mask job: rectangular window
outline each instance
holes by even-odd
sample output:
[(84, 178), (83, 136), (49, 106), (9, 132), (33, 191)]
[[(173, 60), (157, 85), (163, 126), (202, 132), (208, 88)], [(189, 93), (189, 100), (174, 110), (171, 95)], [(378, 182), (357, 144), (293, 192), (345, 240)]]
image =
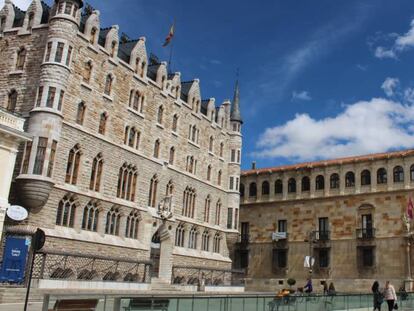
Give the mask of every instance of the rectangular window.
[(362, 265), (365, 267), (373, 267), (374, 265), (374, 250), (372, 247), (368, 247), (366, 248), (362, 248)]
[(249, 242), (249, 223), (247, 222), (242, 222), (241, 225), (241, 241), (244, 242)]
[(239, 218), (238, 213), (239, 212), (238, 209), (235, 209), (235, 213), (233, 214), (235, 214), (234, 219), (234, 229), (236, 229), (237, 231), (238, 227), (238, 216)]
[(230, 177), (229, 188), (231, 190), (233, 190), (234, 184), (234, 177)]
[(240, 178), (236, 177), (235, 190), (238, 191), (239, 189), (239, 179)]
[(287, 267), (287, 250), (285, 249), (273, 249), (272, 256), (272, 262), (273, 270), (275, 270), (277, 271)]
[(287, 232), (287, 220), (278, 220), (278, 232)]
[(362, 237), (365, 238), (372, 238), (373, 236), (373, 228), (372, 215), (370, 214), (363, 214), (362, 217), (361, 222), (362, 220)]
[(228, 208), (227, 224), (227, 228), (230, 229), (232, 229), (233, 223), (233, 208)]
[(22, 174), (27, 174), (28, 172), (28, 170), (30, 158), (32, 146), (32, 142), (28, 142), (27, 141), (26, 146), (24, 157), (22, 168)]
[(231, 162), (236, 162), (236, 150), (232, 149), (231, 152)]
[(53, 140), (51, 148), (50, 156), (49, 161), (47, 176), (50, 177), (52, 176), (54, 164), (56, 151), (57, 145), (57, 141)]
[(319, 240), (329, 240), (329, 221), (327, 217), (321, 217), (323, 218), (319, 218)]
[(237, 163), (240, 163), (241, 161), (241, 151), (239, 150), (237, 150)]
[(55, 62), (60, 63), (62, 60), (64, 47), (64, 43), (60, 42), (59, 42), (57, 46), (57, 48), (55, 56)]
[(43, 171), (43, 169), (45, 158), (46, 151), (48, 139), (47, 138), (39, 137), (38, 143), (35, 160), (33, 172), (33, 174), (37, 175), (41, 175)]
[(327, 248), (323, 248), (319, 250), (319, 267), (321, 268), (325, 268), (329, 267), (329, 249)]
[(55, 100), (56, 88), (54, 87), (49, 87), (49, 90), (46, 103), (46, 107), (53, 108), (54, 100)]
[(46, 50), (45, 58), (45, 62), (51, 61), (50, 60), (50, 58), (52, 46), (52, 42), (48, 42)]
[(40, 107), (42, 99), (43, 91), (43, 86), (40, 86), (38, 91), (38, 95), (36, 105), (38, 107)]
[(72, 11), (72, 3), (68, 2), (66, 2), (65, 13), (65, 14), (70, 15), (71, 15)]
[(66, 59), (66, 66), (69, 66), (70, 64), (71, 57), (73, 49), (72, 46), (69, 46), (68, 53)]
[(65, 93), (63, 90), (61, 90), (59, 99), (58, 104), (58, 110), (61, 111), (62, 109), (63, 102)]
[(246, 250), (239, 250), (238, 252), (237, 250), (238, 256), (236, 257), (238, 257), (240, 261), (239, 266), (240, 269), (244, 269), (248, 267), (248, 256), (249, 252)]

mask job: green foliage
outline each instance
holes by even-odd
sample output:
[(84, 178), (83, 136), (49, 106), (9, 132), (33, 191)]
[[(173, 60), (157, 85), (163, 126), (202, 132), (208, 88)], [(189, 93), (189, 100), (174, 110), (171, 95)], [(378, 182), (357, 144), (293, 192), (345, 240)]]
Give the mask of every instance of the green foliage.
[(292, 278), (290, 278), (287, 280), (287, 284), (290, 286), (292, 286), (296, 284), (296, 280)]

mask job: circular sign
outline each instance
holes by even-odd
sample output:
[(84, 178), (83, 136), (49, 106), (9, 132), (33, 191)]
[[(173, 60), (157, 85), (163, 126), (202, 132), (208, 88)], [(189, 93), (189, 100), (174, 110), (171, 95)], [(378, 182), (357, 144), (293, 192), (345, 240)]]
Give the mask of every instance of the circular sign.
[(26, 219), (28, 217), (28, 213), (26, 209), (20, 206), (16, 205), (11, 205), (7, 210), (6, 215), (13, 220), (17, 221), (21, 221)]

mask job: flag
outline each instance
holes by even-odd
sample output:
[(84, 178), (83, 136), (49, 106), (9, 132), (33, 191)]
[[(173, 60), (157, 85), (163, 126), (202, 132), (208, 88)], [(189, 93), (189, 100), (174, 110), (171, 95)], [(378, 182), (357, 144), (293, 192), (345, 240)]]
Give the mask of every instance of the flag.
[(175, 26), (173, 23), (170, 28), (170, 30), (166, 38), (165, 39), (165, 43), (164, 41), (163, 47), (166, 47), (171, 41), (174, 36)]
[(411, 198), (410, 196), (408, 203), (407, 210), (407, 214), (410, 219), (413, 219), (413, 212), (414, 208), (413, 203)]

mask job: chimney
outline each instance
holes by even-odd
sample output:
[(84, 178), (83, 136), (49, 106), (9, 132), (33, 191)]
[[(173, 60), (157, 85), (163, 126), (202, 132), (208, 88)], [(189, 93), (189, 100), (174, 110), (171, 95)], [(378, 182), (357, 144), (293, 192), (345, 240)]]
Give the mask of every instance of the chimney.
[(251, 167), (252, 170), (256, 170), (256, 161), (253, 161)]

